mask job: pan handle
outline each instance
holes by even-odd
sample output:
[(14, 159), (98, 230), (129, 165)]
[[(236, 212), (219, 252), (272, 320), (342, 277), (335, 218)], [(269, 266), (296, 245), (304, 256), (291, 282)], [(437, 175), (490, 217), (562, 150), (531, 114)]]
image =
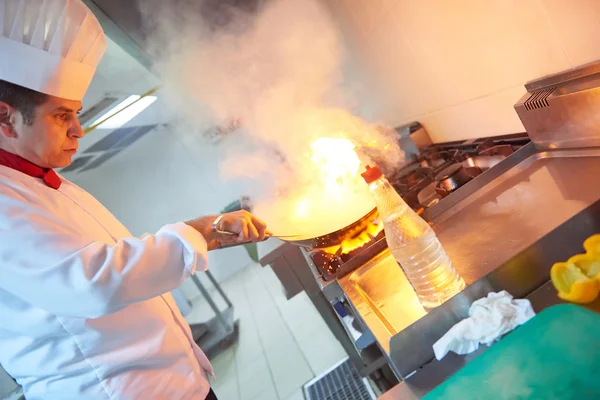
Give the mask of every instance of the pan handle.
[[(214, 250), (234, 247), (254, 243), (258, 243), (263, 242), (273, 237), (280, 239), (287, 242), (295, 244), (301, 247), (305, 247), (310, 248), (312, 245), (304, 244), (299, 241), (295, 243), (299, 235), (273, 235), (272, 233), (268, 232), (265, 237), (262, 241), (254, 241), (234, 242), (236, 241), (222, 243), (218, 242), (220, 246)], [(220, 235), (232, 237), (233, 236), (238, 236), (238, 234), (228, 231), (217, 230), (215, 232)]]
[(219, 243), (219, 247), (214, 250), (216, 250), (228, 248), (245, 245), (248, 244), (264, 242), (270, 238), (270, 236), (268, 237), (264, 237), (266, 238), (261, 241), (254, 241), (234, 242)]
[[(261, 241), (250, 241), (252, 240), (241, 242), (234, 242), (236, 241), (222, 243), (218, 241), (219, 245), (220, 246), (214, 250), (229, 248), (249, 244), (263, 242), (267, 240), (272, 236), (270, 235), (266, 235), (264, 239)], [(234, 236), (238, 236), (238, 234), (233, 232), (218, 230), (217, 228), (216, 233), (219, 235), (232, 237)]]

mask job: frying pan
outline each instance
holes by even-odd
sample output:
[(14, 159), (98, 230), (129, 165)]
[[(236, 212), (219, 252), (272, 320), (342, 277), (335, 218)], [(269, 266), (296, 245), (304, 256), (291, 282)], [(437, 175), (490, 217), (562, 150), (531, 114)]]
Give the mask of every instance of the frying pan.
[[(313, 237), (298, 235), (283, 235), (269, 234), (264, 240), (274, 237), (287, 242), (291, 244), (309, 249), (325, 248), (339, 245), (345, 239), (363, 231), (366, 225), (376, 218), (378, 212), (375, 207), (367, 214), (351, 224), (345, 227), (324, 235)], [(253, 243), (252, 241), (246, 241), (244, 242), (227, 242), (220, 245), (219, 249), (228, 248)], [(217, 230), (217, 234), (225, 236), (238, 236), (238, 233)]]

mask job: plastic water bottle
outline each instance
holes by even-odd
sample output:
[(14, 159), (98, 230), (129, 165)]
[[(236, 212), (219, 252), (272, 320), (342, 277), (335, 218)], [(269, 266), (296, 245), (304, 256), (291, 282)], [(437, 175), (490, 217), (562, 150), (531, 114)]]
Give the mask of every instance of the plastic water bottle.
[(422, 305), (427, 308), (435, 308), (464, 289), (465, 282), (456, 270), (431, 227), (416, 213), (412, 210), (394, 189), (382, 173), (378, 166), (368, 168), (362, 175), (368, 184), (373, 195), (384, 226), (388, 246), (392, 254), (401, 267), (415, 291)]

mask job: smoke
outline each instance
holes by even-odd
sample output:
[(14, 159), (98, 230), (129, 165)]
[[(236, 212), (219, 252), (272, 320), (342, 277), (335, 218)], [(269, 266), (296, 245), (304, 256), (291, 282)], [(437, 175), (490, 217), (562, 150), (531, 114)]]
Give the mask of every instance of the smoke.
[[(350, 139), (363, 165), (376, 161), (384, 168), (399, 164), (404, 160), (394, 132), (368, 123), (348, 112), (360, 101), (345, 86), (343, 69), (345, 56), (341, 37), (328, 12), (317, 0), (281, 0), (242, 2), (247, 7), (234, 6), (225, 1), (194, 1), (169, 3), (145, 0), (139, 3), (150, 33), (150, 49), (157, 61), (155, 66), (165, 83), (165, 91), (176, 128), (194, 134), (231, 121), (239, 121), (241, 126), (224, 137), (219, 144), (221, 180), (243, 178), (245, 192), (253, 201), (255, 214), (266, 220), (275, 234), (321, 235), (336, 230), (360, 218), (374, 207), (374, 202), (359, 174), (340, 176), (333, 186), (316, 163), (311, 143), (322, 137)], [(332, 148), (330, 153), (335, 154), (339, 150)]]

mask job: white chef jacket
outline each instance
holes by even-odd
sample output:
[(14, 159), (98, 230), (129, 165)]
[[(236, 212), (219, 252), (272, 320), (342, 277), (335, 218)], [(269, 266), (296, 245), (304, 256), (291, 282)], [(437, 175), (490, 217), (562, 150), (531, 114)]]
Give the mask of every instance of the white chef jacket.
[(0, 165), (0, 363), (23, 387), (26, 400), (47, 399), (170, 399), (205, 399), (209, 390), (207, 375), (214, 375), (210, 362), (194, 341), (190, 329), (169, 293), (198, 269), (207, 267), (207, 243), (197, 231), (182, 223), (165, 226), (157, 234), (134, 238), (116, 218), (88, 193), (65, 179), (58, 191), (46, 186), (41, 180)]

